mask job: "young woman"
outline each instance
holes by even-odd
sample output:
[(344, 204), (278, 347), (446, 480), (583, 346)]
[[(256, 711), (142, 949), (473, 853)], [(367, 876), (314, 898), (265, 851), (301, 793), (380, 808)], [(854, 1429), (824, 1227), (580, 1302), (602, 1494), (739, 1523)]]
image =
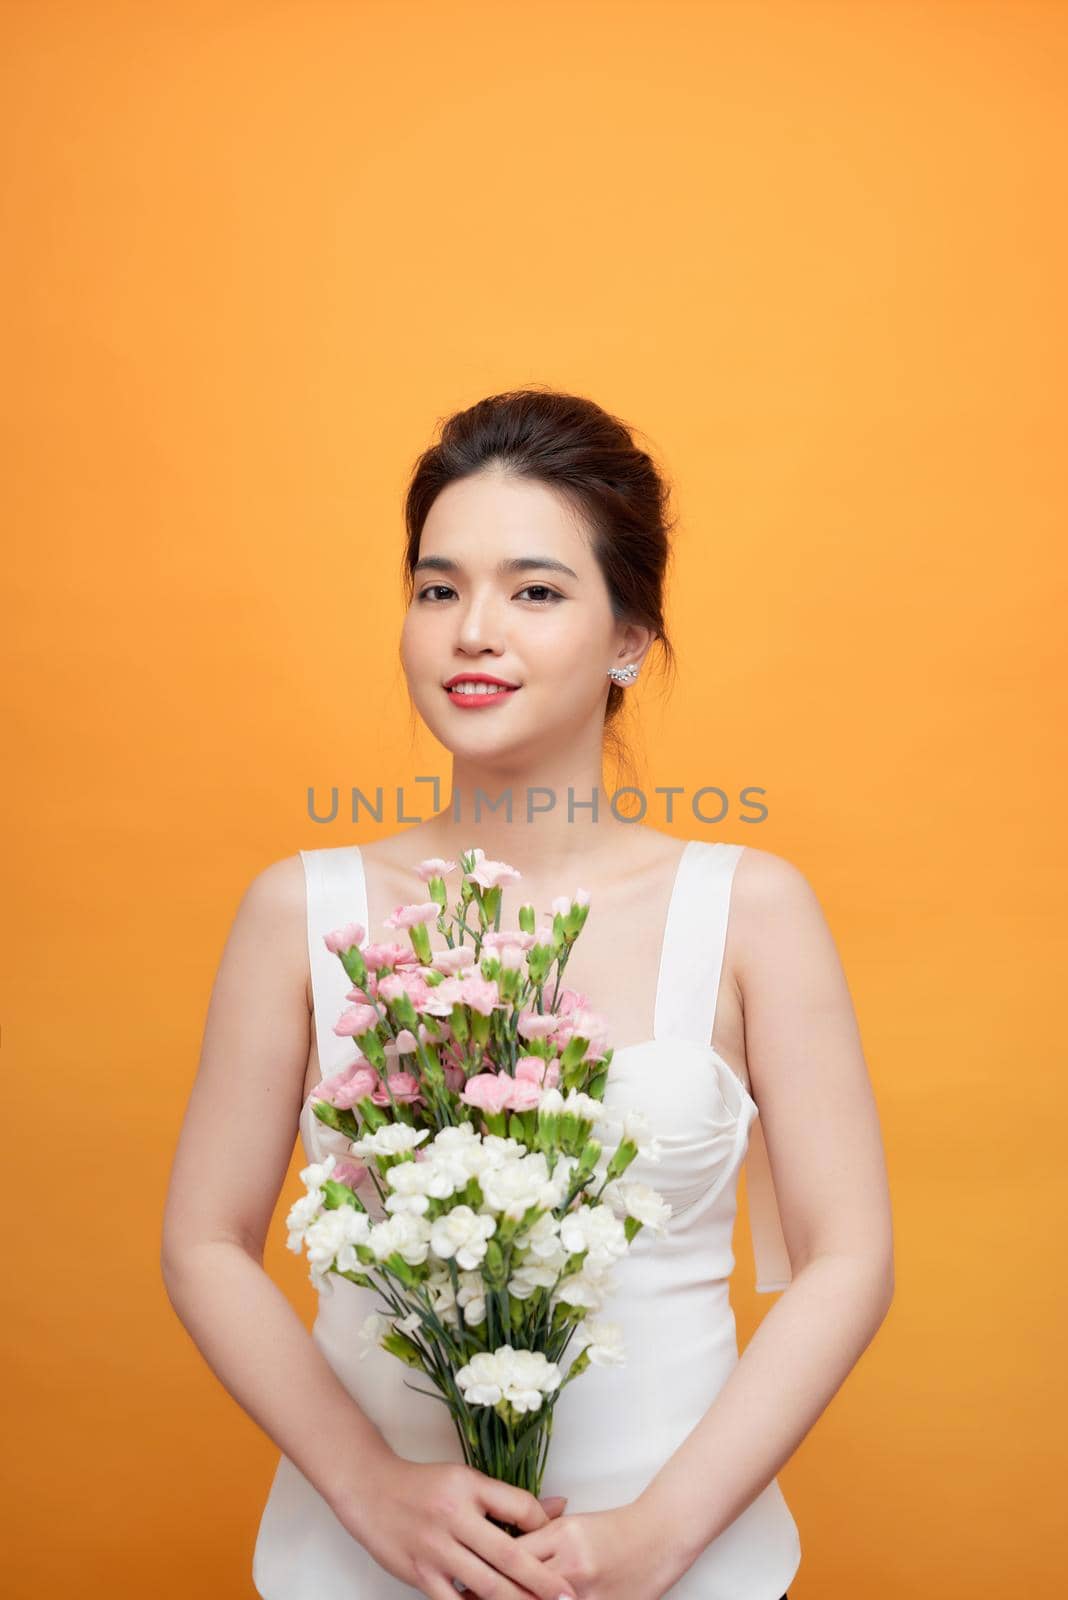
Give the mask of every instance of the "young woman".
[[(417, 463), (408, 492), (403, 666), (414, 707), (452, 756), (451, 801), (427, 821), (372, 844), (305, 851), (270, 865), (249, 884), (228, 938), (209, 1007), (200, 1065), (177, 1150), (164, 1220), (163, 1275), (176, 1311), (223, 1384), (282, 1451), (257, 1538), (252, 1577), (263, 1600), (453, 1600), (457, 1590), (488, 1600), (779, 1600), (800, 1564), (799, 1534), (775, 1478), (872, 1339), (893, 1297), (892, 1225), (880, 1128), (846, 980), (815, 893), (794, 865), (754, 845), (710, 839), (689, 809), (682, 838), (617, 816), (602, 786), (603, 757), (630, 685), (654, 644), (671, 660), (662, 595), (668, 552), (665, 485), (621, 422), (583, 398), (531, 389), (489, 398), (453, 417)], [(263, 1248), (299, 1127), (309, 1161), (322, 1157), (311, 1093), (354, 1053), (332, 1030), (349, 984), (321, 935), (356, 920), (375, 944), (395, 939), (384, 918), (426, 895), (413, 866), (432, 857), (454, 862), (474, 843), (523, 875), (503, 892), (501, 927), (517, 926), (518, 907), (584, 888), (592, 909), (565, 978), (608, 1023), (614, 1052), (607, 1099), (644, 1110), (661, 1142), (660, 1160), (628, 1174), (655, 1187), (673, 1206), (666, 1234), (618, 1263), (605, 1316), (623, 1324), (627, 1363), (576, 1382), (557, 1409), (542, 1501), (465, 1466), (447, 1409), (406, 1387), (403, 1363), (374, 1345), (360, 1359), (356, 1333), (378, 1296), (345, 1282), (323, 1297), (312, 1337), (262, 1266)], [(760, 1290), (784, 1290), (739, 1358), (729, 1295), (737, 1176), (745, 1155)], [(491, 695), (456, 684), (495, 681)], [(524, 1528), (514, 1539), (491, 1516)]]

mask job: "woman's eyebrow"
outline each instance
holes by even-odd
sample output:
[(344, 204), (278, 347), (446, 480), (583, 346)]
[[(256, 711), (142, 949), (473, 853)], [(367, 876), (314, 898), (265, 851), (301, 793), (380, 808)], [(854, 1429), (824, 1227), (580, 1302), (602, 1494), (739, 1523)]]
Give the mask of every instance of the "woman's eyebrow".
[[(533, 569), (544, 569), (558, 572), (577, 580), (578, 576), (568, 565), (553, 558), (542, 556), (530, 556), (504, 559), (498, 563), (496, 570), (502, 574), (517, 573)], [(414, 564), (413, 571), (426, 570), (459, 573), (463, 571), (462, 564), (445, 557), (426, 556), (421, 558)]]

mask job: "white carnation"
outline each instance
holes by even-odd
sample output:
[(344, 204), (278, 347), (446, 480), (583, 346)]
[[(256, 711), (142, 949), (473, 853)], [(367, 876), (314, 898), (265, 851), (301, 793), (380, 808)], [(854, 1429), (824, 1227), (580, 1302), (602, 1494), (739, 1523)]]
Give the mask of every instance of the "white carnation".
[(645, 1112), (632, 1108), (623, 1117), (623, 1137), (636, 1145), (639, 1156), (648, 1160), (659, 1161), (661, 1157), (661, 1141), (652, 1135), (652, 1130)]
[(481, 1325), (486, 1319), (485, 1284), (479, 1271), (469, 1271), (460, 1273), (460, 1284), (456, 1297), (456, 1304), (461, 1308), (465, 1324), (472, 1327)]
[(618, 1323), (588, 1318), (576, 1328), (572, 1337), (579, 1351), (587, 1348), (589, 1362), (601, 1366), (619, 1366), (625, 1363), (625, 1352), (622, 1328)]
[(565, 1214), (560, 1225), (560, 1243), (570, 1255), (585, 1250), (587, 1254), (583, 1270), (591, 1275), (596, 1275), (605, 1270), (627, 1252), (628, 1244), (623, 1224), (609, 1205), (599, 1204), (593, 1206), (583, 1205)]
[(596, 1169), (602, 1173), (615, 1151), (615, 1146), (624, 1139), (630, 1139), (635, 1145), (639, 1156), (651, 1161), (660, 1161), (662, 1147), (660, 1139), (652, 1137), (650, 1125), (646, 1114), (634, 1108), (622, 1112), (605, 1104), (598, 1122), (597, 1135), (605, 1145), (611, 1142), (613, 1148), (610, 1152), (602, 1150)]
[(469, 1205), (458, 1205), (437, 1218), (429, 1227), (430, 1246), (436, 1255), (444, 1259), (455, 1258), (458, 1266), (468, 1270), (479, 1267), (485, 1257), (487, 1240), (496, 1230), (496, 1220), (490, 1215), (475, 1212)]
[(378, 1312), (371, 1312), (363, 1321), (357, 1333), (356, 1340), (358, 1359), (364, 1359), (372, 1346), (378, 1342), (381, 1337), (388, 1329), (388, 1320)]
[(600, 1311), (608, 1298), (614, 1291), (615, 1285), (606, 1274), (594, 1278), (583, 1271), (565, 1278), (551, 1296), (550, 1304), (554, 1307), (558, 1302), (592, 1311)]
[(512, 1271), (507, 1284), (508, 1294), (524, 1301), (539, 1289), (552, 1287), (567, 1259), (565, 1252), (559, 1251), (556, 1259), (527, 1261)]
[(413, 1150), (430, 1136), (428, 1129), (417, 1129), (404, 1122), (386, 1123), (373, 1132), (351, 1142), (351, 1152), (361, 1157), (401, 1155)]
[(503, 1398), (518, 1412), (539, 1410), (544, 1396), (559, 1387), (562, 1374), (557, 1364), (549, 1361), (541, 1351), (517, 1350), (505, 1344), (493, 1352), (480, 1352), (456, 1372), (456, 1380), (469, 1404), (497, 1405)]
[(320, 1191), (326, 1180), (331, 1177), (337, 1164), (337, 1159), (335, 1155), (329, 1153), (322, 1162), (309, 1164), (300, 1171), (299, 1176), (306, 1186), (309, 1192)]
[(494, 1134), (481, 1135), (480, 1144), (481, 1148), (492, 1160), (491, 1164), (497, 1165), (507, 1160), (526, 1155), (527, 1148), (523, 1143), (511, 1137)]
[(386, 1182), (391, 1191), (384, 1202), (385, 1210), (392, 1214), (407, 1211), (419, 1214), (425, 1214), (429, 1206), (428, 1195), (434, 1179), (433, 1163), (401, 1161), (387, 1169)]
[(486, 1204), (494, 1211), (516, 1220), (520, 1219), (528, 1208), (536, 1205), (549, 1210), (557, 1202), (559, 1193), (559, 1179), (550, 1179), (544, 1153), (532, 1152), (525, 1157), (485, 1171), (480, 1176), (479, 1180)]
[(412, 1212), (402, 1212), (385, 1219), (372, 1227), (367, 1241), (375, 1255), (377, 1262), (383, 1262), (396, 1251), (408, 1265), (419, 1265), (425, 1262), (429, 1248), (431, 1225), (425, 1218)]
[(431, 1148), (438, 1154), (456, 1148), (478, 1144), (479, 1136), (473, 1124), (468, 1121), (452, 1125), (448, 1125), (440, 1129), (433, 1139)]
[(535, 1223), (516, 1236), (516, 1242), (521, 1248), (528, 1249), (537, 1257), (550, 1257), (559, 1253), (559, 1234), (560, 1220), (549, 1210), (539, 1216)]
[(300, 1254), (306, 1229), (322, 1209), (322, 1199), (321, 1190), (311, 1190), (295, 1202), (287, 1215), (286, 1224), (288, 1229), (287, 1248), (296, 1253)]
[(625, 1182), (616, 1180), (604, 1189), (603, 1198), (619, 1203), (627, 1214), (658, 1234), (662, 1234), (673, 1212), (672, 1206), (663, 1196), (646, 1184), (638, 1182)]
[(571, 1089), (564, 1098), (562, 1108), (565, 1113), (579, 1117), (592, 1123), (596, 1123), (602, 1118), (604, 1107), (603, 1102), (576, 1089)]
[(366, 1214), (350, 1206), (342, 1205), (336, 1209), (324, 1211), (306, 1229), (304, 1239), (310, 1265), (312, 1281), (318, 1283), (335, 1265), (338, 1271), (357, 1271), (362, 1269), (355, 1250), (355, 1245), (368, 1243), (370, 1225)]
[(441, 1273), (435, 1272), (435, 1266), (444, 1267), (443, 1263), (431, 1256), (429, 1264), (428, 1277), (426, 1286), (432, 1310), (441, 1318), (453, 1310), (456, 1304), (456, 1294), (447, 1268)]
[(434, 1175), (426, 1192), (433, 1198), (446, 1199), (465, 1188), (470, 1178), (477, 1175), (485, 1160), (480, 1139), (469, 1122), (442, 1128), (427, 1149), (427, 1160), (419, 1165), (429, 1167)]

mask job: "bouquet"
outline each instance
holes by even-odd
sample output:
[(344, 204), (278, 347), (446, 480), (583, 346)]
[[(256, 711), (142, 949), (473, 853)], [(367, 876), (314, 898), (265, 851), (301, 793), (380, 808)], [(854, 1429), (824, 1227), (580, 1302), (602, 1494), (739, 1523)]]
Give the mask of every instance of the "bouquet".
[[(639, 1112), (614, 1117), (602, 1101), (612, 1056), (602, 1018), (560, 980), (590, 910), (586, 891), (553, 900), (551, 922), (538, 923), (533, 905), (520, 907), (518, 929), (500, 930), (501, 886), (521, 880), (517, 870), (473, 848), (455, 862), (434, 858), (415, 866), (429, 899), (397, 908), (385, 925), (408, 933), (409, 943), (369, 944), (363, 927), (352, 922), (324, 936), (353, 984), (334, 1032), (352, 1038), (357, 1053), (349, 1065), (321, 1081), (311, 1107), (347, 1157), (331, 1154), (300, 1172), (307, 1191), (287, 1214), (288, 1248), (307, 1251), (311, 1282), (322, 1292), (333, 1292), (333, 1275), (377, 1291), (382, 1309), (369, 1314), (359, 1334), (423, 1374), (433, 1387), (408, 1386), (449, 1406), (468, 1465), (539, 1495), (556, 1407), (564, 1388), (591, 1367), (617, 1366), (625, 1359), (620, 1326), (597, 1317), (614, 1286), (610, 1272), (643, 1226), (662, 1234), (672, 1207), (647, 1184), (619, 1181), (638, 1153), (659, 1161), (660, 1148)], [(445, 878), (460, 868), (459, 900), (449, 914)], [(431, 946), (431, 925), (445, 945)]]

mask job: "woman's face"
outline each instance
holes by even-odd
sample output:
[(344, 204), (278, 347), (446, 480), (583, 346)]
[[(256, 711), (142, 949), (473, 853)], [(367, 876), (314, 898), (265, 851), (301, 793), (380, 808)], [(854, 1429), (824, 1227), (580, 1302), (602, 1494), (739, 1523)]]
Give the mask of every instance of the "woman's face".
[[(402, 629), (401, 656), (412, 700), (431, 731), (451, 751), (477, 758), (557, 747), (595, 727), (599, 738), (610, 681), (606, 674), (625, 642), (646, 639), (648, 630), (629, 628), (613, 619), (607, 587), (586, 536), (568, 506), (544, 485), (493, 470), (449, 484), (435, 499), (422, 532), (411, 603)], [(511, 692), (471, 701), (444, 686), (462, 674), (493, 676), (516, 688)]]

